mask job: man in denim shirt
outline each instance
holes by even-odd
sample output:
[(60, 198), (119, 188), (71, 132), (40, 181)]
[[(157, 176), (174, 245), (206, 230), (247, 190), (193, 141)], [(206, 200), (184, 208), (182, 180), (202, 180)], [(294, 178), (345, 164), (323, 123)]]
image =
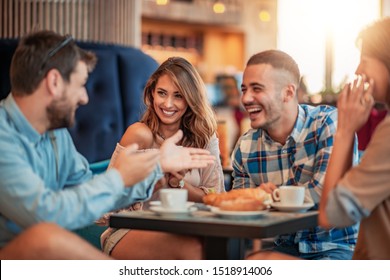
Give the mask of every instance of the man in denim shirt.
[[(238, 141), (232, 155), (233, 169), (233, 188), (242, 188), (259, 187), (270, 193), (280, 185), (305, 186), (305, 201), (314, 203), (317, 208), (320, 200), (324, 178), (330, 154), (332, 150), (333, 140), (337, 124), (337, 112), (335, 108), (328, 106), (319, 106), (315, 107), (298, 104), (297, 93), (300, 77), (300, 71), (295, 61), (286, 53), (274, 49), (256, 54), (250, 58), (245, 69), (241, 88), (243, 93), (242, 102), (249, 115), (252, 129), (245, 133)], [(279, 236), (275, 239), (274, 250), (305, 259), (351, 259), (356, 242), (358, 229), (358, 224), (347, 228), (325, 230), (319, 227), (299, 231), (293, 234)], [(355, 147), (354, 162), (358, 161), (357, 147)]]
[(149, 198), (157, 181), (164, 176), (164, 172), (175, 172), (192, 168), (204, 168), (215, 159), (204, 149), (183, 148), (175, 145), (182, 137), (181, 131), (165, 141), (160, 150), (151, 151), (147, 153), (135, 153), (137, 145), (127, 147), (119, 154), (114, 167), (101, 175), (93, 176), (86, 159), (78, 153), (66, 128), (74, 124), (76, 107), (88, 103), (88, 97), (85, 87), (89, 72), (94, 66), (96, 59), (94, 54), (80, 50), (70, 36), (62, 36), (50, 31), (41, 31), (27, 35), (21, 40), (11, 63), (11, 80), (12, 92), (0, 104), (0, 258), (59, 259), (105, 258), (103, 254), (62, 228), (72, 230), (89, 225), (105, 213)]

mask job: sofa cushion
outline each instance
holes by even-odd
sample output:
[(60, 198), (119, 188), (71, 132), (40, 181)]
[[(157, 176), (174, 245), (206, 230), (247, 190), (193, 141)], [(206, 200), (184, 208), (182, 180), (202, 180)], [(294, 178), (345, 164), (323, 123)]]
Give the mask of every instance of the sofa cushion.
[(117, 57), (116, 53), (109, 50), (95, 50), (98, 60), (96, 67), (89, 77), (86, 87), (89, 98), (88, 104), (79, 107), (76, 113), (76, 121), (74, 126), (69, 129), (77, 149), (87, 158), (89, 162), (95, 162), (109, 158), (115, 147), (116, 143), (120, 138), (124, 130), (122, 104), (121, 94), (119, 85), (118, 72)]
[(10, 78), (9, 74), (12, 57), (14, 52), (15, 52), (17, 45), (17, 40), (13, 39), (0, 39), (0, 100), (3, 99), (9, 94), (11, 86), (10, 83)]
[[(141, 117), (145, 109), (145, 106), (143, 102), (143, 91), (147, 81), (152, 74), (157, 68), (157, 64), (155, 60), (136, 48), (131, 51), (127, 48), (123, 48), (118, 49), (118, 62), (121, 88), (122, 92), (127, 94), (122, 94), (122, 102), (124, 114), (124, 123), (126, 127), (131, 124), (138, 121)], [(128, 82), (131, 78), (132, 82)]]

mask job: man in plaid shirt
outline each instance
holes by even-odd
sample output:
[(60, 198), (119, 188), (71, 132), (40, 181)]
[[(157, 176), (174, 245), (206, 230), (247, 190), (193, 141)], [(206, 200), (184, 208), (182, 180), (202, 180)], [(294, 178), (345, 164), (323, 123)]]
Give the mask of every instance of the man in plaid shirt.
[[(233, 171), (233, 188), (246, 188), (259, 187), (270, 193), (280, 185), (306, 186), (305, 201), (314, 203), (317, 208), (320, 200), (324, 178), (333, 143), (333, 138), (337, 125), (337, 111), (334, 107), (326, 106), (311, 106), (298, 104), (297, 93), (300, 77), (300, 71), (295, 61), (286, 53), (274, 49), (256, 54), (250, 58), (245, 69), (241, 88), (242, 92), (242, 102), (249, 115), (252, 129), (245, 133), (238, 141), (232, 155)], [(275, 240), (273, 250), (306, 259), (351, 259), (357, 238), (358, 224), (348, 228), (325, 230), (319, 227), (299, 231), (293, 234), (278, 236)], [(357, 144), (354, 153), (354, 163), (358, 162)]]

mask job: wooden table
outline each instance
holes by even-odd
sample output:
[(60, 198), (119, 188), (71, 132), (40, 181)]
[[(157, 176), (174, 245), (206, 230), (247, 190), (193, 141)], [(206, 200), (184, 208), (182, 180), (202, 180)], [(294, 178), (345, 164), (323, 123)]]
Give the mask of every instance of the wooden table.
[(289, 213), (285, 212), (271, 211), (261, 216), (249, 219), (239, 218), (230, 219), (222, 218), (208, 211), (203, 210), (204, 206), (198, 203), (197, 206), (200, 210), (187, 215), (158, 215), (150, 211), (139, 211), (125, 212), (114, 214), (110, 217), (110, 227), (117, 228), (126, 228), (147, 230), (168, 232), (178, 234), (201, 236), (205, 238), (205, 255), (207, 259), (239, 259), (243, 257), (242, 245), (233, 246), (232, 239), (238, 240), (241, 245), (245, 239), (266, 238), (273, 237), (280, 234), (293, 233), (299, 230), (310, 228), (317, 226), (318, 211), (310, 211), (303, 213)]

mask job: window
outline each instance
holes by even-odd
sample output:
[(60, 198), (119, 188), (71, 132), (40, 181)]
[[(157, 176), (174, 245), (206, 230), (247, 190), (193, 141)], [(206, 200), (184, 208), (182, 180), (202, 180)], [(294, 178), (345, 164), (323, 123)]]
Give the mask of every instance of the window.
[[(305, 78), (309, 93), (317, 93), (326, 90), (337, 91), (346, 78), (352, 77), (359, 62), (359, 51), (356, 47), (355, 42), (358, 33), (364, 26), (380, 17), (380, 0), (374, 0), (278, 0), (278, 48), (290, 54), (297, 62), (301, 71), (301, 75)], [(328, 43), (329, 50), (325, 50)], [(331, 85), (325, 84), (327, 80)]]

